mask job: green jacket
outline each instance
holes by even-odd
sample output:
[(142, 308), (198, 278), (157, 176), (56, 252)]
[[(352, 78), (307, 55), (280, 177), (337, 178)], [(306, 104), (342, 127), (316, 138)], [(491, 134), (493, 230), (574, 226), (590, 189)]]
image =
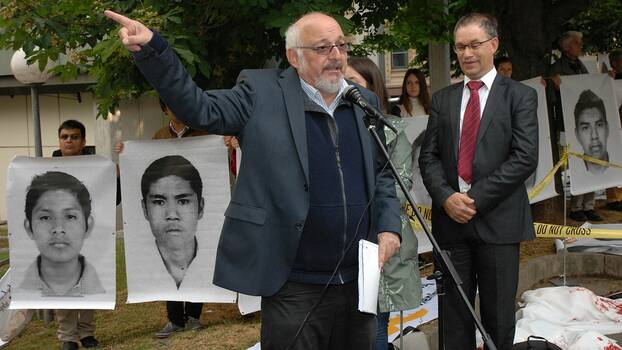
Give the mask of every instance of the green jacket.
[[(378, 299), (380, 312), (386, 312), (412, 309), (418, 307), (421, 301), (421, 283), (417, 255), (417, 239), (414, 233), (405, 209), (406, 198), (396, 182), (396, 191), (401, 207), (402, 239), (400, 251), (393, 256), (384, 266), (381, 274)], [(386, 140), (392, 160), (400, 176), (407, 188), (412, 187), (412, 166), (413, 162), (412, 155), (412, 147), (408, 140), (404, 131), (405, 127), (404, 119), (397, 117), (387, 118), (398, 131), (397, 137), (391, 130), (385, 129)]]

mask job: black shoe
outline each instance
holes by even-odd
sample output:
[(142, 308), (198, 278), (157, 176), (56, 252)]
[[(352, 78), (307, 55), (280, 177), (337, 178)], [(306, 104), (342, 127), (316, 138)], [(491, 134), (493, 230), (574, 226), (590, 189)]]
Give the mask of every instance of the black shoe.
[(90, 348), (97, 347), (99, 344), (98, 340), (92, 336), (89, 336), (82, 338), (80, 341), (83, 347), (88, 348)]
[(603, 221), (603, 218), (599, 215), (593, 210), (587, 210), (585, 211), (584, 212), (585, 217), (586, 216), (589, 221)]
[(62, 350), (78, 350), (79, 348), (78, 344), (75, 342), (68, 341), (62, 343)]
[(614, 201), (616, 202), (607, 203), (606, 206), (607, 209), (617, 211), (622, 211), (622, 202), (620, 201)]
[(569, 215), (569, 219), (570, 218), (573, 220), (583, 222), (587, 221), (587, 218), (583, 211), (571, 211)]

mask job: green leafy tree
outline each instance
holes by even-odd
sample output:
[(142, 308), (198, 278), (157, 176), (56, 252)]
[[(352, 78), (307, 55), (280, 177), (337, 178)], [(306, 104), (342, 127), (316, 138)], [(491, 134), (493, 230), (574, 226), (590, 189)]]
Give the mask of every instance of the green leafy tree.
[(284, 41), (282, 35), (289, 24), (301, 15), (310, 11), (320, 11), (334, 15), (344, 29), (357, 33), (364, 27), (379, 26), (398, 12), (400, 1), (364, 1), (354, 4), (347, 0), (185, 0), (135, 0), (123, 1), (89, 0), (0, 0), (0, 48), (17, 49), (24, 48), (30, 63), (37, 62), (42, 69), (49, 59), (55, 61), (62, 55), (67, 55), (67, 62), (53, 69), (64, 80), (74, 79), (79, 74), (90, 74), (96, 82), (92, 89), (98, 100), (98, 115), (105, 117), (118, 106), (119, 100), (137, 97), (152, 90), (133, 63), (130, 53), (125, 50), (118, 39), (116, 24), (103, 16), (103, 10), (109, 9), (129, 16), (160, 32), (169, 42), (197, 83), (203, 88), (227, 88), (232, 86), (240, 70), (244, 68), (262, 68), (270, 58), (284, 65)]
[[(595, 34), (604, 37), (612, 26), (619, 26), (620, 12), (611, 12), (615, 5), (620, 6), (619, 0), (497, 0), (410, 0), (402, 6), (393, 20), (385, 24), (383, 34), (367, 39), (361, 49), (365, 52), (374, 51), (386, 51), (407, 47), (417, 49), (417, 55), (411, 65), (427, 69), (427, 47), (429, 42), (441, 42), (451, 43), (453, 27), (458, 19), (464, 14), (474, 11), (489, 13), (497, 17), (499, 23), (500, 55), (508, 55), (513, 61), (515, 78), (524, 79), (540, 75), (546, 71), (551, 59), (550, 53), (555, 47), (555, 41), (566, 28), (568, 23), (576, 18), (582, 18), (582, 23), (590, 23)], [(455, 76), (461, 74), (452, 51), (452, 70)], [(578, 15), (587, 10), (589, 15)], [(602, 3), (599, 8), (595, 9), (596, 3)]]

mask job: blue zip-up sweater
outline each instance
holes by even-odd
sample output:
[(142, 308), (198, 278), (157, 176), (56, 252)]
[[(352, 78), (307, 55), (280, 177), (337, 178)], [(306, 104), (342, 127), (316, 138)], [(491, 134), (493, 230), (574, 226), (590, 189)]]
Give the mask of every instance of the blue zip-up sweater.
[[(296, 259), (289, 280), (296, 282), (319, 284), (327, 283), (341, 256), (355, 235), (355, 242), (366, 237), (369, 230), (369, 212), (364, 209), (369, 200), (365, 185), (365, 173), (361, 143), (352, 106), (347, 102), (341, 102), (334, 112), (334, 119), (315, 103), (305, 97), (305, 111), (309, 165), (309, 183), (310, 205), (297, 253)], [(350, 282), (357, 278), (358, 270), (358, 246), (356, 242), (354, 246), (349, 250), (339, 270), (330, 283), (339, 284)]]

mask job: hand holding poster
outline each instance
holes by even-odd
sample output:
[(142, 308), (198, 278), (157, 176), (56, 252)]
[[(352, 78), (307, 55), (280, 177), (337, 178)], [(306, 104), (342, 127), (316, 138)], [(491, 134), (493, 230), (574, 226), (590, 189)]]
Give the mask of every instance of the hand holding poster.
[(11, 265), (12, 309), (113, 309), (115, 302), (115, 233), (114, 229), (115, 215), (115, 165), (105, 158), (97, 156), (76, 156), (64, 158), (38, 158), (16, 157), (10, 164), (7, 185), (7, 201), (13, 204), (8, 209), (8, 221)]

